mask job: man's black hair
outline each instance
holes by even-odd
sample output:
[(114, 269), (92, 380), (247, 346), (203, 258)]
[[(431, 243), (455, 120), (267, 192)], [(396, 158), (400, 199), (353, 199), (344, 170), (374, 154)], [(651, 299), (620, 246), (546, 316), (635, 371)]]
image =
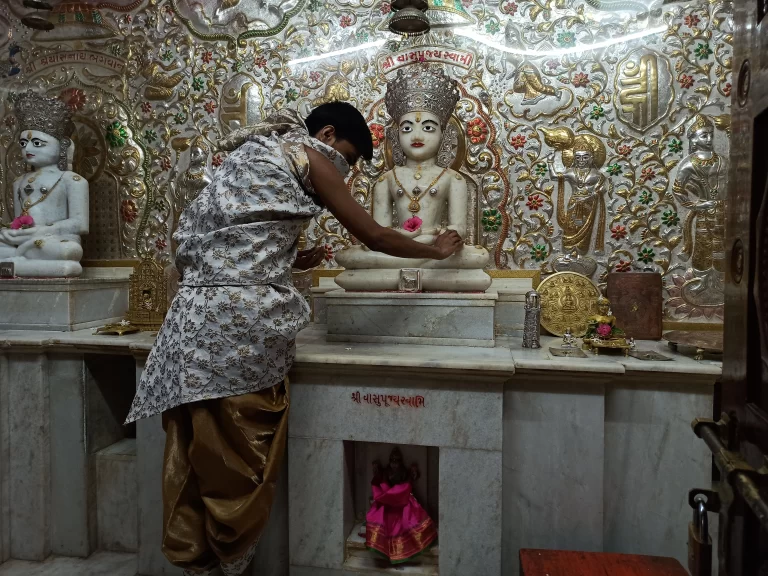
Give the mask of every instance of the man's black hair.
[(305, 121), (310, 135), (314, 136), (326, 126), (330, 125), (334, 127), (337, 138), (346, 140), (352, 144), (363, 158), (370, 161), (373, 155), (373, 143), (370, 131), (364, 116), (352, 105), (342, 100), (323, 104), (313, 109)]

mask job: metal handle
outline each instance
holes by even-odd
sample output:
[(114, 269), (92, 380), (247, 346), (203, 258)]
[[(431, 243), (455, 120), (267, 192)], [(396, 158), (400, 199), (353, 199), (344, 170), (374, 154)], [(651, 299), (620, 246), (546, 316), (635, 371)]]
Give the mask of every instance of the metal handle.
[(708, 526), (708, 518), (706, 505), (707, 499), (702, 493), (695, 496), (694, 501), (696, 504), (696, 508), (694, 508), (693, 519), (694, 526), (697, 532), (698, 538), (705, 544), (709, 541)]

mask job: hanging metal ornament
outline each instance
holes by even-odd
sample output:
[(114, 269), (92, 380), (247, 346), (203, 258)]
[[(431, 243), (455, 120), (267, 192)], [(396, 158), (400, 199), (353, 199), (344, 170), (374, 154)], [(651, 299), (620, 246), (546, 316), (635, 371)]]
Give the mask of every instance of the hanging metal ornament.
[[(49, 31), (54, 29), (54, 24), (47, 19), (37, 15), (37, 12), (21, 18), (21, 23), (26, 27), (38, 30)], [(37, 11), (43, 10), (46, 11), (52, 11), (53, 7), (49, 3), (39, 0), (24, 0), (23, 4), (26, 8), (30, 8)]]
[(476, 24), (475, 18), (468, 13), (464, 7), (461, 0), (428, 0), (428, 7), (425, 13), (429, 20), (430, 26), (432, 30), (473, 26)]
[(420, 36), (426, 34), (430, 29), (430, 22), (425, 13), (428, 7), (426, 0), (396, 0), (390, 5), (393, 13), (389, 20), (388, 27), (391, 32), (408, 37)]

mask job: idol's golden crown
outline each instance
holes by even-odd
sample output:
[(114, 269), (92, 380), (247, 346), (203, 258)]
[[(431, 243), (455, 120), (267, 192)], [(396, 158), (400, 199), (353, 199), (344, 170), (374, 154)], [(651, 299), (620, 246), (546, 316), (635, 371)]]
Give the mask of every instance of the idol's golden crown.
[(705, 115), (700, 114), (696, 116), (694, 124), (688, 129), (687, 136), (690, 138), (694, 134), (700, 130), (707, 128), (713, 131), (714, 127), (713, 122)]

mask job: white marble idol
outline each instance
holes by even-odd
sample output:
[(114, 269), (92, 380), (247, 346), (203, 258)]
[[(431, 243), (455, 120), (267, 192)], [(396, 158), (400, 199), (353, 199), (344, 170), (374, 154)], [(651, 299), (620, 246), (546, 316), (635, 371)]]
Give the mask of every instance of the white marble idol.
[[(464, 237), (467, 232), (468, 205), (470, 197), (465, 179), (449, 167), (452, 160), (450, 143), (452, 135), (445, 129), (459, 97), (456, 82), (446, 76), (442, 69), (418, 64), (399, 72), (396, 78), (388, 84), (385, 103), (393, 124), (388, 133), (396, 166), (382, 175), (373, 191), (372, 207), (374, 219), (383, 226), (391, 227), (418, 242), (432, 244), (440, 233), (447, 229), (454, 230)], [(363, 246), (353, 246), (338, 253), (335, 259), (346, 269), (335, 281), (346, 290), (375, 291), (398, 290), (400, 269), (421, 269), (422, 288), (427, 291), (483, 291), (490, 286), (491, 279), (482, 269), (489, 263), (489, 253), (483, 248), (464, 246), (461, 251), (443, 261), (399, 258), (372, 251)]]
[(28, 92), (20, 96), (16, 104), (16, 113), (21, 129), (19, 140), (24, 161), (34, 169), (13, 183), (14, 213), (12, 222), (0, 227), (0, 262), (13, 262), (16, 276), (50, 278), (80, 276), (82, 269), (80, 263), (83, 253), (80, 236), (89, 233), (89, 186), (85, 179), (68, 169), (72, 145), (69, 135), (72, 131), (71, 112), (62, 101)]

